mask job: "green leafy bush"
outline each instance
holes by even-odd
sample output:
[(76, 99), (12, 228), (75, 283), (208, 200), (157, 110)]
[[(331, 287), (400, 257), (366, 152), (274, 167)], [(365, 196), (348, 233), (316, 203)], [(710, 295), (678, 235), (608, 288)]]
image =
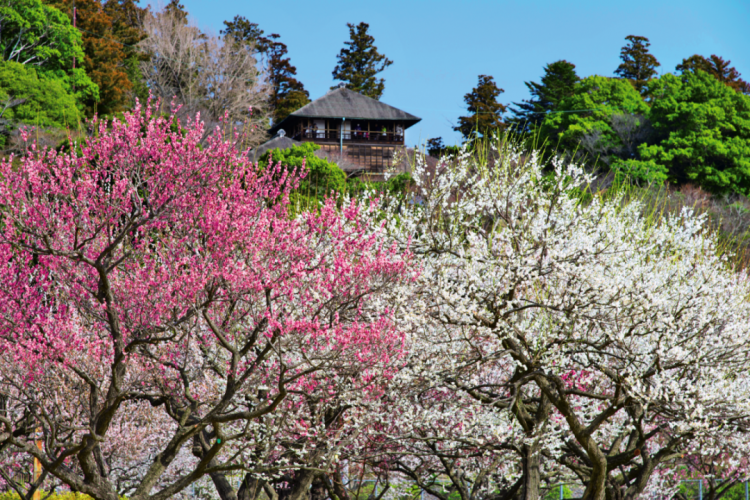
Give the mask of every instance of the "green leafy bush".
[(542, 123), (540, 132), (542, 137), (549, 142), (557, 142), (560, 148), (570, 151), (576, 150), (585, 137), (594, 137), (599, 149), (616, 149), (622, 146), (622, 140), (613, 126), (613, 119), (624, 114), (636, 116), (646, 115), (649, 108), (640, 95), (627, 80), (623, 80), (598, 76), (589, 76), (575, 85), (573, 95), (563, 98), (558, 105), (559, 112), (548, 114)]
[(65, 89), (60, 81), (38, 74), (34, 68), (17, 63), (4, 61), (0, 63), (0, 103), (5, 104), (10, 99), (25, 99), (24, 103), (15, 107), (7, 109), (2, 117), (10, 121), (36, 125), (40, 127), (57, 127), (61, 128), (77, 126), (82, 116), (76, 105), (75, 99)]
[(644, 144), (638, 148), (641, 159), (662, 165), (668, 170), (670, 178), (679, 184), (694, 183), (714, 193), (721, 194), (733, 192), (744, 195), (750, 195), (750, 97), (736, 92), (707, 73), (697, 71), (679, 76), (668, 74), (649, 83), (649, 91), (654, 97), (649, 116), (654, 128), (661, 136), (661, 140), (650, 145)]
[[(52, 493), (51, 495), (47, 496), (49, 492), (41, 491), (41, 500), (92, 500), (92, 498), (86, 494), (73, 492), (70, 491), (58, 493)], [(0, 500), (21, 500), (19, 494), (13, 491), (7, 491), (0, 494)], [(126, 500), (126, 497), (121, 497), (121, 500)]]
[(642, 182), (647, 184), (654, 183), (662, 183), (668, 179), (668, 169), (663, 165), (658, 164), (653, 160), (646, 161), (631, 159), (626, 160), (618, 159), (614, 161), (610, 167), (616, 174), (616, 178), (619, 181), (631, 180), (640, 183)]
[(309, 203), (315, 200), (321, 201), (332, 193), (343, 193), (346, 189), (346, 174), (334, 163), (330, 162), (315, 155), (315, 151), (319, 150), (320, 146), (309, 141), (300, 145), (285, 149), (276, 149), (267, 151), (259, 160), (260, 165), (267, 165), (271, 157), (274, 164), (278, 163), (290, 170), (295, 169), (302, 169), (304, 164), (305, 177), (301, 182), (292, 201), (293, 205)]

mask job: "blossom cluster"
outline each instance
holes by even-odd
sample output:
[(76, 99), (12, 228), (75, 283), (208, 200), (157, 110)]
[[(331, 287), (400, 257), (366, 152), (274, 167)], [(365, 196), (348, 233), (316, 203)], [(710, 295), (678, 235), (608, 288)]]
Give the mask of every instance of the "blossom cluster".
[(0, 462), (6, 465), (33, 456), (45, 472), (31, 485), (17, 480), (18, 472), (0, 472), (0, 478), (18, 489), (62, 486), (101, 499), (163, 500), (207, 489), (222, 500), (268, 498), (324, 500), (357, 496), (364, 481), (374, 481), (373, 498), (397, 498), (412, 484), (440, 499), (537, 498), (560, 481), (579, 484), (586, 500), (672, 495), (682, 478), (722, 477), (728, 485), (746, 474), (750, 415), (750, 286), (746, 273), (736, 270), (700, 217), (687, 210), (675, 217), (650, 217), (647, 206), (614, 193), (589, 193), (593, 178), (578, 166), (499, 143), (485, 159), (467, 150), (431, 168), (417, 155), (412, 187), (403, 195), (334, 196), (305, 212), (289, 210), (289, 196), (306, 173), (273, 165), (254, 165), (217, 131), (208, 139), (198, 118), (185, 124), (146, 105), (117, 120), (95, 122), (90, 140), (63, 152), (31, 150), (26, 157), (0, 164), (0, 257)]

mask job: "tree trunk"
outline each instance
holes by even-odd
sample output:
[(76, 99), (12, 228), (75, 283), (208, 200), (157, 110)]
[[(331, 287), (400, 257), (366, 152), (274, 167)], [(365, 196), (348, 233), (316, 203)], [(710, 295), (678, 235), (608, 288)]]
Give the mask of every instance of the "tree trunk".
[(540, 474), (540, 463), (539, 444), (532, 445), (523, 445), (522, 450), (523, 455), (522, 460), (522, 466), (523, 482), (519, 496), (520, 500), (539, 500), (540, 494), (540, 485), (541, 481)]
[(285, 482), (287, 482), (288, 486), (277, 490), (278, 494), (278, 500), (306, 500), (308, 496), (308, 491), (317, 473), (311, 470), (302, 469), (295, 471), (293, 477), (285, 476)]
[(244, 479), (240, 488), (237, 494), (237, 500), (257, 500), (264, 486), (265, 482), (251, 477), (248, 473)]
[(237, 494), (229, 481), (226, 477), (224, 473), (217, 472), (208, 474), (209, 475), (221, 500), (238, 500)]
[(325, 479), (323, 474), (317, 474), (313, 480), (310, 492), (310, 500), (326, 500), (327, 496), (327, 489), (325, 483)]

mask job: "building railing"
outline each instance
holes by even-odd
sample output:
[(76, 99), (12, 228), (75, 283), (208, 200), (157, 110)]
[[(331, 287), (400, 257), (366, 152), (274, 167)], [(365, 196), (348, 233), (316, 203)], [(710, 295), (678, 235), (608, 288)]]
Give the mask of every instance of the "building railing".
[(372, 132), (352, 130), (341, 133), (337, 130), (306, 130), (298, 134), (296, 138), (312, 140), (337, 141), (343, 140), (348, 141), (382, 143), (392, 143), (403, 144), (405, 135), (391, 132)]

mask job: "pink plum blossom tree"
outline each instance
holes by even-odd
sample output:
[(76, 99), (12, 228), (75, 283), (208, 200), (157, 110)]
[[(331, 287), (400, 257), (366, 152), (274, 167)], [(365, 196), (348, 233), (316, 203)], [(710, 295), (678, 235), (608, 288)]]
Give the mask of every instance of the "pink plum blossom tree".
[[(0, 452), (6, 461), (38, 459), (46, 475), (74, 490), (98, 499), (165, 500), (208, 475), (222, 496), (250, 498), (252, 487), (295, 466), (294, 456), (314, 456), (323, 464), (329, 451), (289, 444), (315, 432), (300, 414), (325, 415), (309, 407), (312, 394), (321, 409), (337, 396), (339, 405), (376, 396), (401, 355), (403, 339), (383, 293), (411, 276), (408, 251), (389, 245), (370, 205), (329, 199), (319, 210), (294, 217), (287, 211), (288, 195), (300, 176), (273, 165), (255, 166), (217, 131), (202, 145), (203, 126), (198, 117), (187, 123), (157, 115), (150, 104), (111, 121), (93, 121), (91, 137), (82, 144), (71, 144), (69, 153), (32, 149), (24, 158), (3, 160), (0, 166), (0, 284), (0, 390), (5, 405), (0, 417)], [(239, 492), (228, 484), (228, 474), (247, 474)]]

